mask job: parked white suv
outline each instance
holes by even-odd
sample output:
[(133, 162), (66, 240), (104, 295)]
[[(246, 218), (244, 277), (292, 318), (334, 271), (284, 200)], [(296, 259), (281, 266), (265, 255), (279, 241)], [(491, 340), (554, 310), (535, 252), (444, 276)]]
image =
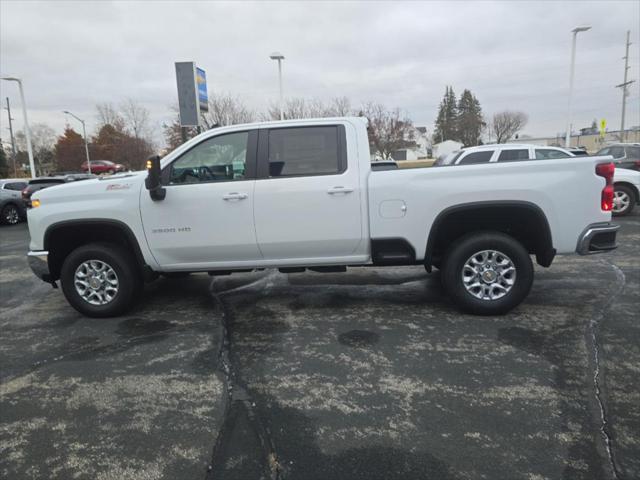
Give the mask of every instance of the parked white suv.
[(571, 157), (575, 156), (562, 148), (557, 147), (522, 144), (490, 144), (465, 148), (451, 154), (440, 161), (435, 163), (434, 166), (441, 165), (464, 165), (486, 163), (515, 161), (528, 160), (537, 160), (558, 159)]
[(612, 213), (617, 216), (621, 216), (628, 215), (633, 210), (635, 205), (640, 203), (640, 172), (624, 168), (615, 168), (614, 177), (614, 201)]

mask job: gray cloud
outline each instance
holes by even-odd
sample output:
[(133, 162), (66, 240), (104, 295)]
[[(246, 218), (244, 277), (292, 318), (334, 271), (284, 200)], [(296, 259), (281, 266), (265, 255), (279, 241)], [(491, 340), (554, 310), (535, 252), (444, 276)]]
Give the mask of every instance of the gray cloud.
[[(593, 25), (593, 30), (579, 35), (576, 69), (574, 126), (588, 126), (593, 118), (606, 118), (611, 128), (619, 127), (621, 92), (613, 86), (622, 82), (625, 30), (632, 29), (631, 78), (640, 79), (639, 45), (640, 2), (425, 2), (335, 2), (169, 2), (165, 1), (115, 2), (15, 2), (3, 0), (0, 4), (0, 72), (24, 78), (31, 122), (47, 122), (60, 132), (66, 119), (60, 110), (69, 109), (95, 125), (95, 103), (133, 97), (150, 109), (157, 128), (172, 115), (168, 107), (176, 102), (174, 61), (194, 60), (207, 71), (209, 91), (237, 93), (254, 109), (262, 110), (277, 97), (277, 69), (267, 55), (276, 49), (287, 55), (284, 65), (285, 95), (326, 99), (336, 96), (349, 96), (354, 106), (369, 99), (405, 110), (417, 123), (432, 129), (439, 101), (448, 83), (459, 93), (469, 87), (480, 100), (486, 115), (506, 108), (527, 111), (531, 120), (525, 132), (532, 135), (553, 135), (565, 129), (571, 28), (581, 24)], [(627, 125), (640, 125), (640, 87), (635, 83), (629, 96)], [(16, 86), (1, 82), (1, 97), (9, 96), (20, 120)], [(3, 111), (1, 135), (6, 138), (6, 115)]]

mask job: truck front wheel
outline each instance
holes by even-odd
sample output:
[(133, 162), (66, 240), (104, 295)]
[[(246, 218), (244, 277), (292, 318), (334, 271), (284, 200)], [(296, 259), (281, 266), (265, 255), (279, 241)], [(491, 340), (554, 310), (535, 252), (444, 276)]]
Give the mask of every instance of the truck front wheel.
[(525, 248), (514, 237), (498, 232), (477, 232), (466, 235), (455, 242), (448, 251), (443, 262), (442, 277), (444, 288), (456, 304), (466, 311), (481, 315), (496, 315), (506, 313), (521, 303), (530, 291), (533, 280), (533, 267), (531, 259)]
[(110, 317), (122, 314), (132, 306), (136, 293), (143, 284), (134, 259), (130, 254), (117, 245), (106, 243), (93, 243), (78, 247), (69, 254), (63, 262), (60, 278), (63, 292), (68, 302), (79, 312), (90, 317)]

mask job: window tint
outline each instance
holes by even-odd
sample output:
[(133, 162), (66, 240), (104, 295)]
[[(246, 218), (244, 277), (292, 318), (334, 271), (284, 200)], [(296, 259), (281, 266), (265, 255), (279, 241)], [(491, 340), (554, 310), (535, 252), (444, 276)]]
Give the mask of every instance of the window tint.
[(472, 152), (465, 156), (459, 161), (458, 165), (467, 164), (473, 164), (484, 163), (489, 162), (493, 154), (492, 150), (486, 151)]
[(560, 150), (548, 149), (536, 149), (536, 159), (552, 159), (565, 158), (569, 158), (570, 156), (569, 154)]
[(238, 132), (211, 138), (202, 142), (184, 154), (171, 165), (169, 184), (186, 184), (210, 182), (241, 180), (245, 178), (248, 136), (248, 132)]
[(597, 152), (596, 151), (596, 156), (601, 156), (608, 155), (609, 153), (610, 148), (608, 147), (602, 149)]
[(625, 156), (624, 148), (622, 147), (611, 147), (609, 154), (610, 155), (611, 155), (616, 159), (621, 158)]
[(344, 170), (340, 160), (338, 132), (338, 127), (333, 126), (325, 127), (310, 127), (274, 129), (269, 131), (268, 146), (268, 159), (269, 177), (302, 176), (336, 174)]
[(4, 187), (7, 190), (20, 191), (26, 187), (28, 183), (24, 182), (15, 182), (11, 183), (6, 183)]
[(640, 147), (628, 147), (626, 148), (627, 152), (627, 158), (636, 160), (640, 159)]
[(500, 154), (498, 160), (499, 162), (506, 161), (529, 160), (529, 154), (528, 149), (519, 149), (517, 150), (513, 149), (508, 150), (503, 150)]

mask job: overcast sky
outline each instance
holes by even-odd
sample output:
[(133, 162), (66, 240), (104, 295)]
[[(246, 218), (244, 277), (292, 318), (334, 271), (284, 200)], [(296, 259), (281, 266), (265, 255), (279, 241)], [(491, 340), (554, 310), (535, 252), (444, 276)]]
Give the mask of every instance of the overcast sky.
[[(594, 118), (605, 118), (611, 130), (620, 126), (621, 92), (613, 86), (622, 82), (625, 33), (631, 29), (630, 78), (639, 80), (640, 1), (556, 2), (350, 2), (273, 2), (101, 1), (45, 2), (0, 0), (0, 74), (19, 76), (24, 80), (30, 123), (44, 122), (61, 132), (66, 120), (62, 110), (69, 110), (86, 119), (92, 133), (96, 122), (95, 105), (100, 102), (118, 102), (130, 96), (149, 108), (160, 139), (160, 125), (171, 117), (169, 106), (177, 102), (174, 61), (193, 61), (206, 70), (209, 92), (232, 92), (256, 110), (264, 110), (278, 96), (277, 67), (267, 56), (276, 49), (286, 56), (283, 69), (285, 96), (327, 99), (338, 96), (350, 97), (353, 107), (364, 101), (375, 101), (404, 110), (416, 125), (426, 125), (430, 133), (445, 86), (451, 84), (458, 96), (467, 87), (478, 97), (486, 116), (504, 109), (522, 110), (530, 116), (524, 133), (534, 136), (557, 135), (566, 125), (571, 29), (578, 25), (592, 25), (592, 30), (578, 35), (573, 128), (589, 126)], [(634, 83), (629, 94), (626, 125), (640, 125), (640, 82)], [(2, 105), (9, 96), (18, 129), (23, 128), (17, 89), (14, 83), (0, 82)], [(0, 137), (8, 138), (6, 110), (2, 110)]]

